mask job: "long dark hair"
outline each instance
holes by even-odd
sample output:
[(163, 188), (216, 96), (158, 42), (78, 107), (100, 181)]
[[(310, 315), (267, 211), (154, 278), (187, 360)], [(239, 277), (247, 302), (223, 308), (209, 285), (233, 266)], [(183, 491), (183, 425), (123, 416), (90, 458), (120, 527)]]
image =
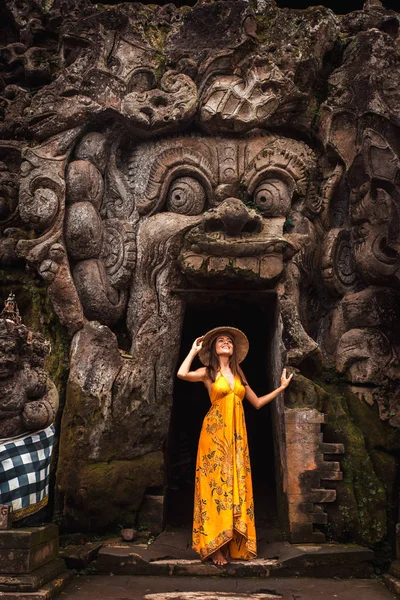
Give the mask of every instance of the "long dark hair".
[(242, 385), (247, 386), (247, 381), (241, 368), (238, 363), (235, 344), (235, 339), (229, 331), (226, 332), (219, 332), (212, 341), (210, 345), (209, 359), (209, 363), (206, 368), (207, 372), (207, 376), (211, 379), (212, 383), (216, 380), (217, 374), (220, 369), (220, 366), (217, 353), (215, 348), (217, 339), (222, 335), (228, 336), (232, 339), (233, 345), (233, 353), (229, 360), (229, 366), (234, 376), (238, 376), (240, 378)]

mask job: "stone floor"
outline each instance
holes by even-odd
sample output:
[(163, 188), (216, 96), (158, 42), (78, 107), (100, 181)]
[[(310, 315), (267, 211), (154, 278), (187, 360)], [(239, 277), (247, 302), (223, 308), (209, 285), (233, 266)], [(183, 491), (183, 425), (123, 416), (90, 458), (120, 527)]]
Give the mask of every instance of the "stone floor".
[(384, 587), (381, 580), (349, 579), (273, 578), (264, 579), (217, 578), (161, 577), (103, 576), (78, 576), (61, 595), (62, 600), (321, 600), (395, 600), (397, 596)]
[(210, 562), (202, 563), (190, 547), (191, 531), (182, 529), (163, 532), (152, 544), (136, 542), (124, 542), (117, 539), (105, 541), (97, 556), (97, 561), (92, 564), (92, 572), (105, 575), (109, 574), (131, 576), (196, 576), (239, 577), (329, 577), (346, 578), (350, 577), (367, 578), (374, 574), (372, 564), (374, 558), (373, 551), (353, 544), (291, 544), (275, 537), (272, 531), (259, 532), (258, 541), (258, 559), (248, 561), (234, 561), (222, 568), (214, 565)]
[(354, 545), (320, 544), (293, 545), (282, 540), (279, 533), (269, 530), (259, 533), (258, 547), (259, 557), (256, 561), (232, 561), (231, 565), (224, 567), (216, 567), (210, 563), (202, 563), (190, 548), (190, 531), (182, 530), (164, 531), (152, 544), (139, 540), (128, 543), (116, 538), (103, 541), (96, 560), (87, 565), (91, 574), (77, 576), (61, 595), (62, 600), (320, 600), (396, 600), (396, 595), (387, 589), (379, 579), (366, 579), (373, 574), (373, 554), (371, 550)]

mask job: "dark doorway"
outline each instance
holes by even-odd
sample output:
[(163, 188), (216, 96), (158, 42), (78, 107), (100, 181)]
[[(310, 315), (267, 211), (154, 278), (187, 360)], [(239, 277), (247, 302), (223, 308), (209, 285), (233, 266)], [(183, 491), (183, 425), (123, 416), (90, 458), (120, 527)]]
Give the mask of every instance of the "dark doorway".
[[(188, 294), (181, 341), (180, 362), (185, 358), (195, 338), (216, 326), (231, 325), (242, 329), (249, 338), (250, 350), (242, 366), (250, 386), (259, 396), (273, 389), (272, 356), (273, 339), (277, 320), (277, 300), (275, 294), (266, 292), (208, 292), (200, 290), (192, 295)], [(190, 528), (192, 523), (195, 466), (198, 440), (203, 419), (210, 407), (207, 391), (201, 383), (190, 383), (176, 379), (168, 450), (169, 480), (166, 521), (167, 526)], [(256, 521), (257, 529), (277, 528), (276, 485), (273, 446), (273, 436), (270, 404), (257, 411), (244, 399), (244, 404), (252, 468)], [(202, 365), (196, 357), (192, 366), (193, 370)]]

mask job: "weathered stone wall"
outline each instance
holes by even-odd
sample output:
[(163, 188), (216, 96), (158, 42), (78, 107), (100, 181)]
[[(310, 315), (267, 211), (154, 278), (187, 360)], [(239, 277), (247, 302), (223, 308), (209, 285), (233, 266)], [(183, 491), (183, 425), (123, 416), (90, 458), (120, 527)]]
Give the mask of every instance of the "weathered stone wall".
[[(52, 368), (59, 369), (60, 385), (65, 375), (66, 335), (70, 344), (70, 370), (62, 426), (57, 488), (59, 511), (67, 527), (97, 530), (134, 521), (147, 488), (165, 489), (163, 449), (167, 438), (185, 302), (175, 291), (177, 287), (274, 289), (279, 299), (286, 364), (298, 370), (276, 419), (279, 464), (290, 470), (287, 461), (292, 450), (288, 414), (298, 413), (292, 422), (301, 423), (302, 411), (314, 410), (324, 438), (310, 440), (310, 467), (316, 459), (327, 474), (321, 456), (322, 442), (345, 446), (340, 466), (343, 476), (323, 486), (336, 491), (336, 500), (323, 508), (329, 517), (321, 516), (321, 498), (303, 509), (310, 536), (317, 521), (331, 538), (375, 544), (395, 534), (392, 519), (396, 517), (400, 414), (399, 409), (400, 270), (399, 17), (376, 0), (365, 2), (364, 9), (340, 17), (322, 6), (301, 10), (280, 9), (271, 1), (261, 10), (245, 0), (198, 3), (194, 8), (123, 3), (112, 7), (71, 0), (20, 3), (9, 0), (0, 8), (4, 23), (1, 48), (0, 253), (5, 288), (16, 278), (23, 312), (50, 329), (57, 349)], [(281, 475), (281, 497), (322, 498), (311, 491), (321, 480), (297, 472)], [(47, 298), (37, 276), (47, 282)], [(53, 326), (53, 309), (60, 325)]]

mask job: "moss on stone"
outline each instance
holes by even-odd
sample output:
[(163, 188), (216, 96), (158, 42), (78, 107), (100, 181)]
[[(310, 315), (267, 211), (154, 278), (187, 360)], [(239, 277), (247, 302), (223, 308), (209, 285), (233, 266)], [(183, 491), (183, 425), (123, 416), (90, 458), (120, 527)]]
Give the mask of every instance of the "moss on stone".
[(153, 48), (160, 53), (164, 53), (165, 47), (166, 39), (171, 29), (168, 25), (160, 25), (156, 26), (151, 23), (147, 23), (143, 30), (144, 37)]
[[(368, 426), (354, 420), (349, 404), (355, 412), (355, 403), (361, 402), (351, 394), (351, 399), (347, 390), (342, 388), (342, 383), (339, 376), (333, 373), (325, 374), (325, 394), (323, 410), (327, 416), (327, 423), (324, 428), (324, 441), (344, 443), (345, 452), (341, 460), (341, 468), (343, 472), (343, 480), (335, 485), (337, 492), (337, 501), (331, 505), (326, 505), (330, 523), (329, 528), (332, 537), (340, 541), (353, 541), (372, 546), (382, 541), (387, 533), (387, 492), (386, 485), (376, 467), (369, 451), (369, 429), (379, 428), (379, 416), (375, 414)], [(365, 407), (357, 407), (358, 413)]]
[(298, 373), (285, 395), (285, 406), (292, 408), (315, 408), (327, 414), (327, 424), (323, 426), (324, 442), (344, 443), (345, 453), (340, 459), (343, 480), (333, 484), (337, 492), (337, 500), (325, 507), (329, 517), (328, 535), (333, 539), (344, 542), (352, 541), (370, 546), (382, 543), (387, 538), (388, 526), (392, 529), (397, 508), (396, 484), (397, 460), (394, 453), (398, 452), (400, 441), (400, 434), (399, 430), (380, 420), (378, 406), (370, 406), (352, 393), (343, 377), (333, 369), (325, 369), (312, 381)]
[(257, 25), (257, 31), (256, 33), (258, 41), (263, 44), (268, 43), (266, 42), (272, 41), (271, 36), (271, 30), (276, 17), (277, 12), (273, 13), (269, 12), (268, 14), (264, 15), (256, 15)]
[[(83, 461), (79, 464), (75, 464), (75, 482), (74, 489), (65, 490), (65, 510), (68, 521), (69, 530), (75, 529), (79, 530), (101, 532), (114, 529), (119, 526), (125, 526), (134, 525), (137, 513), (147, 487), (160, 486), (163, 482), (163, 466), (164, 462), (162, 452), (152, 452), (131, 460), (92, 462)], [(87, 512), (83, 514), (82, 505), (87, 506)]]
[(65, 396), (65, 389), (69, 366), (69, 342), (65, 331), (59, 323), (48, 295), (46, 284), (32, 272), (26, 272), (22, 268), (0, 269), (0, 301), (2, 307), (10, 291), (14, 292), (21, 315), (23, 323), (34, 330), (42, 333), (51, 343), (52, 353), (47, 357), (45, 366), (60, 395), (60, 403), (62, 407)]
[(362, 431), (367, 433), (366, 442), (368, 448), (379, 448), (384, 449), (388, 452), (398, 452), (400, 449), (400, 430), (390, 426), (387, 422), (380, 420), (378, 407), (375, 403), (372, 407), (364, 401), (360, 400), (350, 391), (346, 391), (345, 395), (350, 414), (354, 422)]
[(114, 530), (120, 525), (126, 526), (134, 524), (137, 512), (148, 487), (161, 487), (164, 483), (164, 459), (162, 451), (156, 451), (130, 458), (115, 459), (118, 443), (114, 438), (112, 446), (110, 440), (102, 441), (98, 460), (87, 458), (93, 450), (93, 440), (89, 439), (88, 433), (94, 431), (96, 422), (103, 418), (98, 401), (94, 397), (85, 395), (80, 386), (69, 380), (67, 388), (66, 412), (64, 411), (57, 479), (58, 496), (57, 501), (57, 521), (61, 528), (70, 531), (80, 531), (101, 532)]

